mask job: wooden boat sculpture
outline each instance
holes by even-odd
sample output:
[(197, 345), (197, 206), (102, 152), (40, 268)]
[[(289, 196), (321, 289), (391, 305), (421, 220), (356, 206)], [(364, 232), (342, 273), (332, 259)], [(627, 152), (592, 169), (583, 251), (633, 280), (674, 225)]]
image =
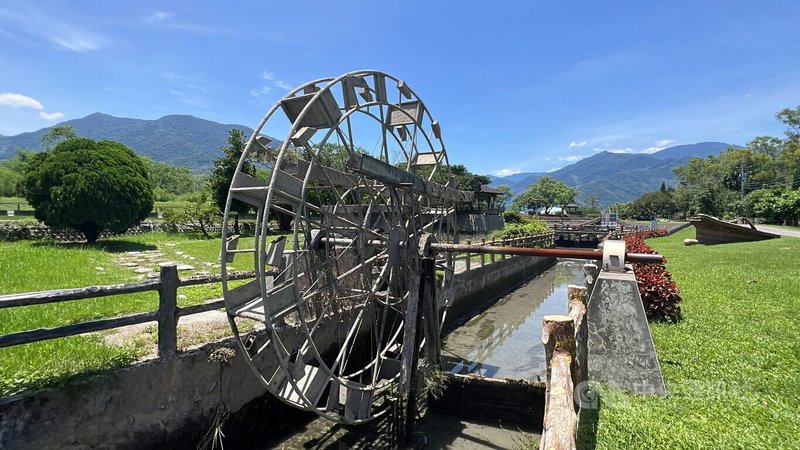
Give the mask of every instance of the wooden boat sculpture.
[(780, 237), (779, 235), (757, 230), (753, 224), (745, 225), (741, 225), (721, 220), (715, 217), (703, 214), (700, 214), (695, 217), (691, 217), (690, 222), (695, 226), (696, 232), (696, 239), (703, 244), (715, 244), (756, 241), (776, 238)]

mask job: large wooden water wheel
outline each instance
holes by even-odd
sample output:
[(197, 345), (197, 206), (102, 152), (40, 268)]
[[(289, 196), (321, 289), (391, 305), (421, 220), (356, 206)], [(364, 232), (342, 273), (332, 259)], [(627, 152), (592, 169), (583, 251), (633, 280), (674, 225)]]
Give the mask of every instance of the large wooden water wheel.
[[(470, 200), (470, 193), (455, 190), (440, 127), (420, 98), (404, 81), (379, 71), (365, 70), (311, 81), (291, 91), (270, 109), (250, 138), (232, 181), (224, 217), (222, 259), (224, 297), (232, 328), (251, 367), (270, 392), (287, 403), (340, 423), (357, 424), (373, 419), (387, 411), (384, 399), (407, 389), (410, 352), (419, 342), (408, 337), (408, 323), (417, 318), (407, 310), (419, 299), (420, 241), (452, 241), (456, 203)], [(452, 260), (446, 257), (435, 262), (438, 286), (432, 321), (440, 325), (451, 298)], [(229, 236), (233, 202), (243, 202), (257, 211), (253, 238)], [(234, 258), (251, 258), (257, 279), (246, 283), (230, 281), (227, 275)], [(287, 129), (283, 142), (267, 137)], [(266, 332), (250, 333), (265, 327)]]

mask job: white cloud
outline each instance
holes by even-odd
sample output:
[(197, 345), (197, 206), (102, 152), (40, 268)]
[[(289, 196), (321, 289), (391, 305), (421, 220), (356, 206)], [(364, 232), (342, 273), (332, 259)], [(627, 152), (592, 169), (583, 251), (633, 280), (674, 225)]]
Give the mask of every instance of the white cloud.
[(44, 106), (37, 100), (21, 94), (15, 93), (0, 93), (0, 105), (9, 106), (16, 108), (29, 108), (39, 110), (43, 110)]
[(44, 111), (40, 111), (39, 113), (39, 117), (45, 120), (52, 121), (58, 120), (64, 117), (64, 114), (60, 112), (50, 113), (48, 113)]
[(504, 177), (516, 174), (523, 172), (522, 171), (518, 169), (504, 168), (493, 172), (493, 174), (500, 177)]
[(271, 92), (272, 88), (268, 86), (261, 86), (261, 88), (252, 90), (250, 92), (251, 95), (257, 98), (263, 96), (269, 95)]
[(654, 142), (655, 145), (659, 147), (665, 147), (674, 142), (676, 141), (673, 139), (662, 139)]
[(617, 148), (607, 149), (605, 150), (611, 153), (636, 153), (635, 149), (628, 147), (624, 148)]
[(264, 96), (268, 96), (272, 94), (274, 89), (277, 89), (285, 91), (291, 90), (294, 86), (280, 79), (276, 78), (276, 75), (271, 71), (264, 69), (260, 77), (266, 82), (260, 88), (251, 90), (250, 94), (257, 98)]
[(575, 142), (574, 141), (569, 144), (570, 149), (571, 148), (579, 148), (583, 147), (587, 145), (587, 141)]
[(273, 84), (275, 85), (274, 86), (284, 90), (289, 90), (293, 88), (293, 86), (281, 80), (276, 80)]
[(63, 21), (69, 14), (49, 14), (42, 10), (36, 10), (23, 6), (24, 2), (19, 2), (19, 9), (15, 10), (5, 9), (0, 9), (0, 27), (6, 36), (21, 38), (25, 36), (34, 38), (34, 40), (45, 41), (55, 44), (59, 48), (79, 52), (97, 50), (107, 43), (106, 39), (95, 33), (87, 30), (87, 24), (91, 23), (91, 18), (72, 16), (71, 21), (81, 24), (76, 26)]
[(144, 19), (147, 21), (162, 21), (167, 20), (173, 17), (174, 15), (173, 13), (161, 11), (156, 11), (151, 14)]
[(557, 158), (562, 161), (575, 162), (585, 158), (585, 156), (583, 155), (569, 155), (571, 156), (559, 157)]

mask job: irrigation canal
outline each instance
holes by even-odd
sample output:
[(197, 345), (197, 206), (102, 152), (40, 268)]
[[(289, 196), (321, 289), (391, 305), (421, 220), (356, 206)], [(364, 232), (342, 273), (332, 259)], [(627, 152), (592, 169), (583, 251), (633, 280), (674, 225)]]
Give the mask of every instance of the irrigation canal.
[[(571, 284), (583, 284), (583, 260), (562, 259), (554, 266), (504, 296), (491, 306), (448, 334), (443, 343), (444, 368), (454, 373), (472, 374), (501, 379), (545, 380), (545, 357), (541, 339), (542, 317), (548, 314), (567, 314), (567, 286)], [(286, 427), (276, 427), (275, 431), (259, 442), (260, 448), (311, 449), (380, 448), (390, 446), (383, 441), (389, 433), (389, 420), (379, 419), (370, 424), (351, 428), (335, 425), (313, 415), (301, 414)], [(419, 434), (415, 437), (418, 442), (427, 441), (427, 448), (485, 449), (490, 448), (518, 448), (538, 435), (535, 431), (520, 429), (519, 425), (473, 421), (427, 411), (419, 422)]]

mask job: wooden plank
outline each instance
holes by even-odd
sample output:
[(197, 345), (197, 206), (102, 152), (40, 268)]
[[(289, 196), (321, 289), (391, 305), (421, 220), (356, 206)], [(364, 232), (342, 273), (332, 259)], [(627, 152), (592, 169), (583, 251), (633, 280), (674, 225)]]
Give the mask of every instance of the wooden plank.
[(265, 264), (272, 266), (277, 267), (281, 265), (285, 247), (286, 240), (286, 236), (280, 236), (272, 241), (269, 246), (267, 250), (265, 260)]
[(108, 319), (104, 319), (53, 328), (43, 328), (0, 336), (0, 348), (40, 341), (111, 329), (123, 326), (156, 321), (158, 317), (157, 312), (148, 312), (139, 314)]
[(229, 311), (234, 311), (241, 306), (255, 299), (260, 299), (261, 297), (260, 281), (256, 279), (228, 291), (224, 297), (227, 307)]
[(80, 288), (55, 290), (13, 294), (0, 296), (0, 308), (52, 303), (75, 300), (81, 300), (113, 295), (134, 293), (157, 290), (160, 282), (157, 280), (148, 280), (146, 281), (124, 284), (97, 286), (92, 286)]
[(296, 304), (296, 300), (294, 288), (294, 282), (280, 287), (273, 291), (268, 293), (266, 297), (266, 307), (272, 316), (284, 310), (290, 306)]
[(307, 365), (303, 365), (302, 369), (303, 371), (302, 376), (296, 380), (297, 391), (288, 380), (284, 381), (283, 385), (277, 395), (290, 402), (305, 406), (307, 405), (301, 396), (301, 392), (313, 406), (318, 401), (326, 385), (328, 379), (324, 372), (317, 367)]
[(402, 125), (409, 125), (413, 124), (420, 125), (423, 113), (423, 107), (421, 101), (410, 101), (397, 104), (390, 105), (386, 123), (387, 126), (394, 127)]
[[(180, 280), (179, 285), (182, 287), (214, 283), (218, 283), (222, 281), (222, 274), (214, 274), (212, 275), (208, 275), (196, 276)], [(256, 275), (254, 271), (236, 271), (227, 274), (227, 279), (228, 281), (245, 279), (254, 278)], [(265, 271), (265, 275), (277, 275), (278, 273), (277, 269)]]
[(220, 309), (225, 307), (225, 302), (221, 299), (217, 299), (210, 302), (205, 303), (186, 307), (181, 307), (177, 308), (176, 316), (181, 317), (205, 312)]
[(410, 188), (415, 192), (428, 196), (447, 199), (456, 202), (468, 202), (472, 200), (474, 193), (454, 189), (432, 182), (424, 180), (420, 177), (365, 154), (352, 154), (347, 163), (349, 167), (372, 178), (393, 186)]
[[(369, 417), (373, 396), (373, 390), (362, 390), (345, 388), (341, 390), (345, 392), (345, 398), (343, 403), (344, 407), (344, 418), (349, 421), (364, 419)], [(362, 387), (366, 386), (354, 382), (358, 386)], [(341, 401), (341, 392), (340, 394), (340, 403)]]
[(411, 165), (416, 167), (427, 166), (432, 166), (437, 165), (441, 157), (442, 152), (424, 152), (420, 153), (417, 153), (412, 159)]
[[(232, 253), (232, 251), (236, 250), (238, 246), (240, 235), (234, 235), (227, 238), (225, 245), (226, 252), (225, 256), (226, 256), (225, 260), (227, 263), (231, 263), (234, 261), (235, 253)], [(217, 259), (222, 262), (222, 251)]]
[(301, 113), (306, 106), (317, 93), (313, 92), (288, 98), (281, 100), (281, 106), (283, 110), (290, 122), (301, 127), (311, 127), (319, 129), (323, 129), (330, 128), (337, 124), (342, 114), (330, 89), (319, 94), (318, 100), (311, 105), (303, 118), (299, 123), (297, 120)]
[(311, 166), (310, 162), (299, 158), (297, 160), (286, 163), (284, 167), (288, 173), (296, 176), (301, 179), (305, 178), (310, 166), (312, 171), (309, 175), (309, 181), (318, 182), (327, 186), (351, 188), (358, 186), (356, 178), (344, 172), (318, 164)]
[(230, 191), (233, 198), (241, 201), (257, 208), (263, 208), (265, 204), (268, 185), (263, 181), (242, 172), (238, 172), (234, 177)]

